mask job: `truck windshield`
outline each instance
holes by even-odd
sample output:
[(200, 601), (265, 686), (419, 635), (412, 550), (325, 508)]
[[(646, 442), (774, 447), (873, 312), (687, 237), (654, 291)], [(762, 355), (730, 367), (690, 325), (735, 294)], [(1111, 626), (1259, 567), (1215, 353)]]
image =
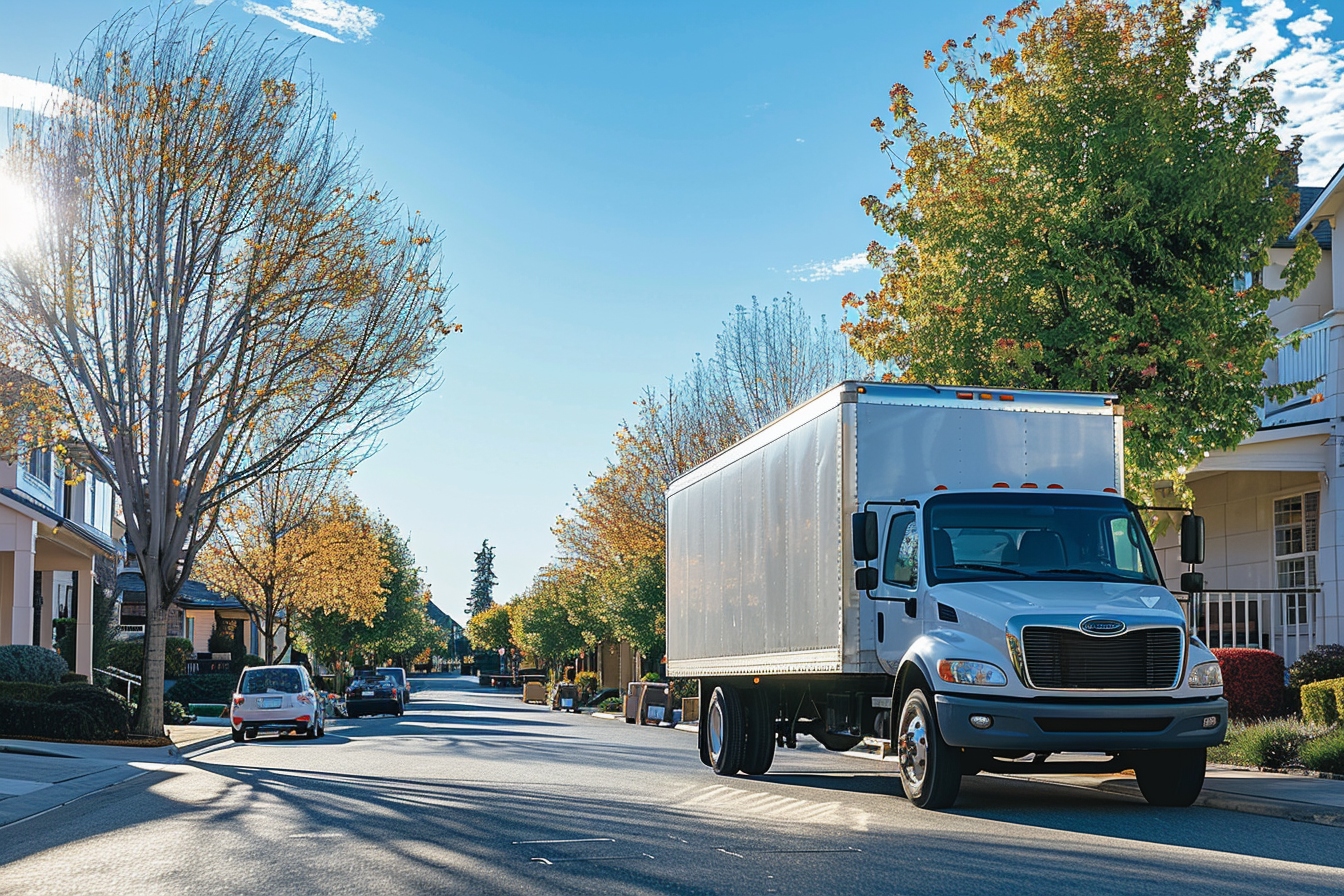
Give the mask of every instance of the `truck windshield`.
[(1142, 584), (1162, 584), (1158, 569), (1146, 532), (1134, 507), (1119, 496), (1007, 492), (1000, 494), (951, 494), (935, 496), (925, 504), (930, 550), (929, 583), (1015, 579), (1109, 581)]

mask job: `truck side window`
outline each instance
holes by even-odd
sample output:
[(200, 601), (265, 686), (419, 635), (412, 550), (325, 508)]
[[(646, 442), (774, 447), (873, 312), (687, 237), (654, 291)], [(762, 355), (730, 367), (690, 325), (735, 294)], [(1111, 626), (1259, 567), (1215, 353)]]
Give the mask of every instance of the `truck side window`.
[(889, 584), (914, 587), (917, 582), (918, 569), (919, 541), (914, 512), (905, 512), (893, 516), (890, 523), (883, 569), (883, 580)]
[(1141, 557), (1140, 537), (1129, 517), (1111, 519), (1110, 524), (1115, 568), (1131, 572), (1145, 572)]

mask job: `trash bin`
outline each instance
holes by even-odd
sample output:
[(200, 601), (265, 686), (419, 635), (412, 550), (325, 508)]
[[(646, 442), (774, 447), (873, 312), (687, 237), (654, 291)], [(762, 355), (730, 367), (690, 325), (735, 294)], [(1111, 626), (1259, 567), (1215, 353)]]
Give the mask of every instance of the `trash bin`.
[(555, 689), (553, 709), (572, 712), (579, 712), (579, 696), (578, 689), (574, 683), (568, 682), (560, 682)]

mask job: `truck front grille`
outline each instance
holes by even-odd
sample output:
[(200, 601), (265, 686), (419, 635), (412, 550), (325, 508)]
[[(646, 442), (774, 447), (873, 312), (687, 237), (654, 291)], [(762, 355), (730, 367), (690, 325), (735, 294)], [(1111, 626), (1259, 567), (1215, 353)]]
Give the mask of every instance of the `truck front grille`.
[(1094, 637), (1073, 629), (1034, 626), (1023, 628), (1022, 641), (1028, 676), (1033, 687), (1051, 689), (1168, 689), (1176, 686), (1180, 668), (1184, 635), (1180, 628), (1168, 627), (1133, 630), (1114, 637)]

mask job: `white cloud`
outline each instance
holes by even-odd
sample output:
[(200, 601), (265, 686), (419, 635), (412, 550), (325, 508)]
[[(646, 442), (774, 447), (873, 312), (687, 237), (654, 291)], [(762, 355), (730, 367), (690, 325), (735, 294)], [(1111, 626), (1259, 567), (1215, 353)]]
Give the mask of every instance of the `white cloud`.
[(1298, 0), (1291, 5), (1285, 0), (1230, 0), (1214, 13), (1198, 47), (1201, 60), (1226, 61), (1240, 48), (1254, 45), (1256, 53), (1244, 76), (1272, 67), (1276, 74), (1275, 94), (1289, 112), (1289, 121), (1283, 132), (1285, 136), (1300, 135), (1304, 138), (1300, 182), (1322, 186), (1344, 161), (1344, 41), (1331, 39), (1324, 34), (1332, 19), (1322, 3), (1304, 3)]
[(251, 15), (270, 18), (300, 33), (340, 43), (344, 42), (339, 35), (345, 35), (357, 40), (367, 39), (383, 16), (369, 7), (360, 6), (341, 0), (293, 0), (284, 6), (271, 6), (252, 0), (243, 3), (243, 11)]
[(0, 74), (0, 108), (19, 109), (33, 111), (40, 110), (50, 105), (67, 101), (73, 98), (68, 91), (48, 83), (24, 77), (5, 74)]
[(813, 282), (825, 280), (859, 271), (868, 268), (867, 253), (857, 253), (851, 256), (828, 262), (814, 262), (792, 268), (788, 272), (794, 280), (806, 282)]

